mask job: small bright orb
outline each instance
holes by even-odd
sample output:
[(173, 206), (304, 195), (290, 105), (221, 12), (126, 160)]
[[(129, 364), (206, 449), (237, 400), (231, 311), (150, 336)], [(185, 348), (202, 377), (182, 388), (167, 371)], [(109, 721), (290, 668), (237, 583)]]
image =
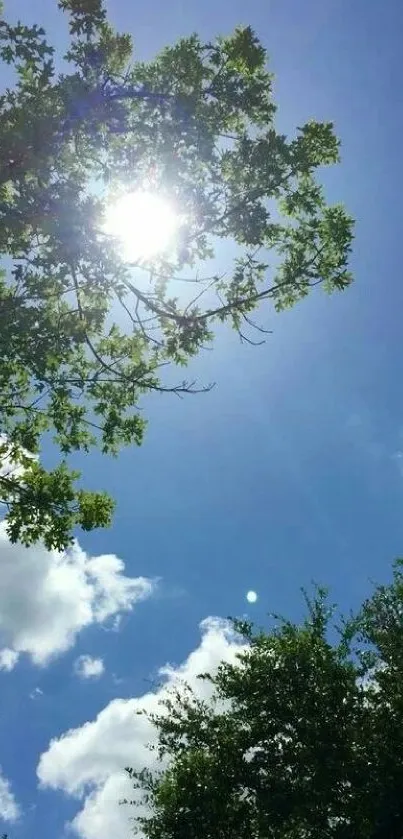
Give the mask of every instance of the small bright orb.
[(257, 593), (255, 591), (251, 590), (252, 591), (248, 591), (246, 595), (246, 598), (249, 603), (254, 603), (257, 601), (258, 597)]
[(139, 190), (122, 196), (108, 207), (105, 214), (104, 232), (114, 237), (119, 241), (123, 258), (127, 261), (133, 262), (149, 260), (167, 250), (173, 243), (174, 236), (179, 224), (179, 220), (174, 210), (166, 200), (156, 194), (145, 190)]

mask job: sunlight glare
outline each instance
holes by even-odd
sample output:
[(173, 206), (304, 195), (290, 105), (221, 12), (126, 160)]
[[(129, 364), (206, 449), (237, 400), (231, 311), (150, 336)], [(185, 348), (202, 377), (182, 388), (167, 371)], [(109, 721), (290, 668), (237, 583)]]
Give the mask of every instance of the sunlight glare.
[(246, 597), (246, 598), (249, 603), (254, 603), (257, 601), (258, 597), (257, 593), (255, 591), (251, 590), (247, 592)]
[(173, 243), (174, 237), (179, 224), (179, 219), (174, 210), (166, 200), (159, 196), (148, 191), (139, 190), (124, 195), (108, 206), (105, 215), (104, 232), (116, 238), (120, 244), (123, 258), (129, 262), (147, 261), (167, 250)]

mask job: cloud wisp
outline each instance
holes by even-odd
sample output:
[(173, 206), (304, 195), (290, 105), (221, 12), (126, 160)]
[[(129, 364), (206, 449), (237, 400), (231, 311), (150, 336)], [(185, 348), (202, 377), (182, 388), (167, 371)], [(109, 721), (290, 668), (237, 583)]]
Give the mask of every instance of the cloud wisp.
[(104, 661), (100, 658), (94, 658), (88, 655), (80, 655), (74, 663), (74, 673), (82, 679), (97, 679), (105, 672)]

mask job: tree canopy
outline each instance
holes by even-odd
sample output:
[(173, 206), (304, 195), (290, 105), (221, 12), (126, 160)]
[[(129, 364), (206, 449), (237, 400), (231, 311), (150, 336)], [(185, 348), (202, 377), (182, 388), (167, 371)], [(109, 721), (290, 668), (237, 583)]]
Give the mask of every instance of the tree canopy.
[(222, 663), (216, 674), (200, 674), (212, 688), (212, 699), (201, 701), (189, 687), (178, 685), (162, 702), (161, 713), (150, 715), (158, 733), (157, 755), (164, 762), (155, 771), (129, 772), (136, 790), (136, 806), (142, 806), (135, 818), (136, 827), (148, 839), (351, 839), (401, 839), (403, 832), (403, 735), (402, 730), (403, 688), (403, 561), (395, 564), (393, 583), (378, 587), (356, 615), (336, 622), (325, 591), (318, 589), (313, 598), (306, 598), (307, 614), (301, 625), (276, 617), (269, 631), (257, 630), (249, 623), (236, 621), (234, 627), (243, 641), (235, 663)]
[[(327, 292), (345, 288), (351, 281), (348, 263), (354, 224), (341, 205), (329, 205), (315, 175), (321, 167), (338, 161), (339, 145), (331, 123), (309, 121), (290, 139), (276, 130), (272, 84), (264, 48), (250, 28), (239, 28), (231, 35), (205, 44), (195, 35), (184, 38), (147, 63), (136, 59), (130, 36), (113, 31), (101, 0), (59, 0), (59, 9), (68, 15), (70, 40), (65, 56), (57, 56), (42, 27), (0, 21), (0, 56), (15, 81), (0, 95), (0, 247), (2, 270), (0, 282), (0, 502), (5, 505), (10, 538), (29, 544), (41, 537), (48, 547), (64, 548), (77, 525), (85, 530), (109, 524), (114, 504), (106, 494), (86, 491), (68, 461), (72, 453), (99, 448), (104, 454), (115, 454), (125, 445), (141, 443), (146, 423), (138, 407), (144, 394), (155, 392), (180, 394), (199, 390), (191, 381), (175, 380), (175, 371), (212, 341), (216, 323), (228, 322), (244, 341), (262, 337), (251, 313), (267, 300), (275, 311), (294, 304), (320, 283)], [(174, 203), (182, 219), (170, 251), (128, 263), (116, 238), (105, 230), (105, 209), (120, 195), (146, 189)], [(220, 241), (231, 243), (233, 254), (224, 275), (217, 273), (213, 256)], [(55, 468), (47, 468), (42, 449), (47, 439), (52, 439), (61, 460)]]

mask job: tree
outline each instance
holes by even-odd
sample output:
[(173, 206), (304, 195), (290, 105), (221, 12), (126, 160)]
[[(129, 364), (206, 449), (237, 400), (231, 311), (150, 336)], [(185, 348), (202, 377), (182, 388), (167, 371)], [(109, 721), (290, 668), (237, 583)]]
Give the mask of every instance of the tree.
[(363, 605), (358, 615), (342, 622), (337, 630), (324, 591), (319, 589), (312, 600), (307, 598), (307, 616), (300, 626), (276, 617), (276, 625), (267, 631), (258, 631), (246, 622), (234, 622), (244, 642), (234, 663), (222, 663), (216, 675), (201, 675), (211, 683), (212, 701), (201, 701), (190, 688), (176, 687), (162, 703), (161, 713), (150, 716), (158, 735), (157, 753), (164, 767), (153, 772), (127, 770), (133, 779), (141, 815), (134, 820), (146, 839), (339, 839), (401, 839), (403, 832), (403, 724), (403, 561), (395, 563), (393, 583), (378, 587)]
[[(116, 33), (108, 23), (102, 0), (59, 0), (59, 8), (68, 14), (71, 42), (62, 65), (40, 26), (11, 25), (0, 18), (0, 57), (16, 74), (16, 83), (0, 97), (0, 252), (4, 257), (0, 293), (0, 457), (0, 502), (6, 506), (10, 539), (30, 543), (42, 537), (48, 547), (62, 548), (70, 541), (75, 525), (87, 530), (109, 524), (114, 504), (104, 493), (85, 492), (68, 463), (71, 453), (98, 447), (105, 453), (117, 453), (122, 446), (141, 443), (146, 423), (138, 408), (143, 394), (152, 392), (182, 394), (199, 390), (193, 382), (172, 382), (170, 370), (187, 362), (212, 340), (215, 324), (226, 321), (247, 341), (264, 329), (250, 319), (252, 311), (267, 299), (277, 311), (297, 302), (319, 283), (329, 292), (347, 287), (352, 278), (347, 268), (354, 224), (341, 205), (329, 206), (314, 176), (319, 167), (338, 161), (339, 145), (331, 123), (307, 122), (291, 140), (275, 130), (271, 75), (266, 70), (266, 52), (250, 28), (239, 28), (229, 37), (203, 44), (195, 34), (164, 50), (149, 64), (133, 60), (130, 36)], [(116, 238), (105, 230), (105, 209), (116, 196), (146, 188), (169, 199), (179, 208), (181, 221), (171, 251), (131, 264), (123, 257)], [(231, 243), (235, 260), (225, 275), (204, 276), (199, 269), (211, 263), (219, 240)], [(45, 468), (42, 441), (51, 434), (62, 460), (54, 470)]]

